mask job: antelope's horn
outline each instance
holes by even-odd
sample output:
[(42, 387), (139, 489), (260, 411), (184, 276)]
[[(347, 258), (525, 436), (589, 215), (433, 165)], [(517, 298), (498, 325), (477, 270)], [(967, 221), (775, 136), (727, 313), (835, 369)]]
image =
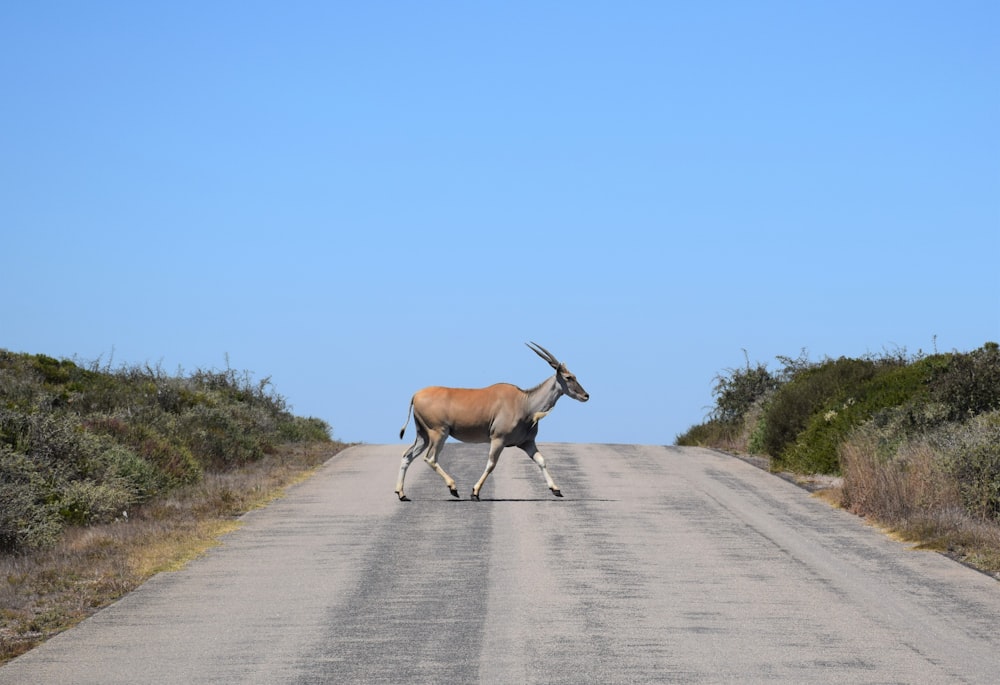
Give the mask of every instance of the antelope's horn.
[(526, 345), (542, 358), (550, 364), (553, 368), (558, 369), (560, 368), (561, 364), (552, 354), (543, 347), (534, 342), (526, 343)]

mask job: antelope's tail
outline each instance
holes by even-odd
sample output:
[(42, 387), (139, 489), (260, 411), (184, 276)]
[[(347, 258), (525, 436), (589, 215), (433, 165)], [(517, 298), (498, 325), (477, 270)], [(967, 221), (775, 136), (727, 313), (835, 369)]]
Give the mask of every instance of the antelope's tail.
[(411, 401), (408, 410), (406, 421), (400, 431), (400, 439), (402, 439), (404, 435), (410, 419), (413, 407), (413, 401), (411, 397)]

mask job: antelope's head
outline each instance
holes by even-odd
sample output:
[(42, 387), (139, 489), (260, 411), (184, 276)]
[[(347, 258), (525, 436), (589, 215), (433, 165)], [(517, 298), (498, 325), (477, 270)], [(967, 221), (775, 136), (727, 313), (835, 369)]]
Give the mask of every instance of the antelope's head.
[(557, 360), (552, 354), (536, 343), (531, 342), (525, 344), (549, 364), (552, 368), (556, 370), (556, 378), (562, 393), (578, 401), (585, 402), (589, 399), (589, 393), (582, 387), (573, 373), (569, 371), (565, 365)]

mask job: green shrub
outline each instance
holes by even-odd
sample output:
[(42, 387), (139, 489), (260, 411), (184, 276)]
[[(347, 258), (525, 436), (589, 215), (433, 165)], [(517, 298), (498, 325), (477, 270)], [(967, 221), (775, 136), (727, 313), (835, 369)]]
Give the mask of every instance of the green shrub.
[(331, 438), (331, 429), (328, 423), (320, 419), (312, 417), (303, 418), (293, 416), (288, 420), (280, 421), (278, 429), (278, 439), (283, 442), (295, 443), (316, 442), (329, 442)]
[(33, 357), (32, 365), (37, 372), (41, 375), (45, 382), (50, 384), (63, 383), (67, 383), (73, 379), (77, 374), (73, 373), (81, 370), (72, 361), (64, 360), (58, 360), (43, 354), (38, 354)]
[(225, 469), (261, 459), (270, 443), (258, 432), (253, 430), (254, 418), (250, 412), (206, 406), (197, 406), (186, 411), (179, 419), (178, 423), (186, 444), (191, 451), (201, 462), (214, 469)]
[(949, 470), (958, 482), (963, 503), (968, 511), (979, 518), (991, 520), (1000, 520), (1000, 410), (976, 416), (965, 424), (952, 424), (934, 435), (934, 444), (943, 456)]
[(765, 454), (770, 454), (780, 468), (794, 469), (796, 465), (786, 452), (795, 442), (808, 425), (811, 419), (825, 407), (846, 404), (863, 381), (871, 379), (876, 373), (877, 367), (873, 361), (842, 358), (835, 360), (829, 360), (798, 372), (788, 382), (781, 385), (765, 408), (763, 432), (761, 438)]
[(74, 416), (55, 413), (36, 413), (26, 414), (0, 409), (0, 443), (10, 446), (13, 450), (29, 456), (41, 469), (51, 472), (50, 478), (74, 479), (88, 477), (101, 470), (100, 456), (104, 450), (101, 441), (85, 430)]
[(1000, 520), (1000, 345), (990, 342), (974, 352), (939, 354), (908, 359), (903, 353), (860, 359), (841, 358), (813, 364), (803, 355), (796, 359), (779, 357), (785, 368), (772, 376), (760, 365), (727, 371), (715, 380), (716, 406), (708, 421), (676, 437), (676, 444), (740, 449), (772, 456), (772, 468), (809, 473), (843, 473), (845, 504), (853, 510), (885, 520), (946, 521), (961, 510), (990, 525)]
[(0, 483), (0, 551), (15, 551), (43, 546), (54, 540), (63, 524), (88, 524), (110, 520), (130, 507), (180, 485), (198, 482), (206, 471), (231, 469), (261, 458), (282, 442), (330, 441), (329, 426), (321, 420), (293, 417), (284, 399), (273, 391), (269, 379), (254, 381), (248, 372), (199, 370), (187, 376), (172, 376), (151, 365), (125, 366), (115, 370), (95, 362), (88, 366), (43, 355), (26, 355), (0, 350), (0, 447), (3, 457), (3, 479)]
[(767, 433), (766, 411), (763, 406), (752, 426), (749, 427), (749, 435), (748, 439), (747, 450), (750, 454), (761, 455), (767, 454), (765, 442), (765, 437)]
[(25, 411), (37, 405), (40, 395), (43, 391), (43, 384), (37, 373), (33, 371), (23, 355), (16, 355), (5, 350), (0, 350), (0, 409)]
[(867, 371), (855, 374), (853, 380), (844, 380), (852, 375), (845, 374), (834, 396), (809, 418), (804, 429), (796, 436), (795, 441), (783, 451), (781, 461), (786, 468), (807, 473), (840, 473), (838, 453), (839, 446), (853, 430), (882, 412), (902, 405), (919, 403), (926, 394), (926, 382), (929, 377), (929, 367), (935, 362), (931, 357), (908, 364), (897, 364), (894, 360), (876, 362), (873, 369), (874, 375), (869, 376)]
[(158, 492), (164, 489), (164, 480), (151, 463), (136, 454), (130, 449), (121, 445), (114, 445), (105, 452), (104, 457), (107, 463), (107, 473), (110, 478), (124, 482), (135, 497), (135, 503), (141, 503), (147, 501)]
[(705, 423), (692, 426), (684, 433), (676, 436), (675, 444), (681, 446), (724, 447), (722, 446), (733, 439), (733, 434), (736, 429), (734, 423), (711, 419)]
[[(142, 422), (118, 416), (97, 415), (89, 419), (86, 424), (93, 433), (110, 437), (152, 468), (157, 490), (197, 482), (201, 479), (204, 470), (189, 448), (178, 436), (183, 434), (175, 418), (168, 415), (159, 416)], [(134, 468), (141, 469), (145, 467), (133, 464)]]
[(44, 474), (31, 459), (24, 455), (16, 452), (6, 445), (0, 445), (0, 551), (7, 553), (50, 546), (55, 542), (61, 529), (61, 524), (57, 508), (51, 502), (51, 493)]
[(139, 500), (138, 496), (126, 480), (115, 478), (99, 482), (88, 480), (76, 480), (67, 482), (59, 493), (59, 515), (67, 524), (84, 525), (109, 522), (120, 516)]
[(979, 414), (1000, 409), (1000, 347), (997, 343), (989, 342), (979, 349), (967, 354), (954, 354), (947, 357), (948, 362), (939, 368), (932, 382), (932, 392), (934, 397), (949, 407), (949, 419), (955, 421), (963, 421)]

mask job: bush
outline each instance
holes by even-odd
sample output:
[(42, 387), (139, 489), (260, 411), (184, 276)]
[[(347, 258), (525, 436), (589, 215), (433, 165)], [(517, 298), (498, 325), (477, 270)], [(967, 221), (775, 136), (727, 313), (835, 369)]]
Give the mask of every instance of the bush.
[(764, 452), (770, 455), (781, 468), (795, 469), (802, 467), (811, 468), (811, 465), (800, 464), (794, 453), (788, 451), (808, 425), (812, 417), (828, 406), (846, 405), (852, 398), (853, 393), (863, 381), (871, 379), (878, 371), (874, 361), (843, 358), (835, 360), (829, 360), (798, 372), (786, 383), (782, 384), (765, 409), (761, 440)]
[(139, 499), (136, 493), (124, 479), (115, 478), (101, 482), (90, 480), (77, 480), (66, 483), (59, 494), (59, 513), (65, 524), (84, 525), (109, 522), (122, 515)]
[(103, 451), (101, 441), (85, 430), (73, 416), (41, 412), (26, 414), (0, 409), (0, 444), (6, 444), (14, 450), (28, 456), (43, 470), (51, 473), (50, 478), (70, 479), (87, 477), (100, 470), (100, 455)]
[(128, 448), (120, 445), (114, 445), (104, 453), (104, 458), (107, 463), (107, 473), (110, 478), (123, 481), (128, 484), (128, 489), (135, 495), (135, 503), (141, 503), (146, 501), (163, 489), (163, 479), (151, 464)]
[(766, 364), (760, 363), (752, 366), (747, 356), (744, 369), (727, 369), (725, 374), (718, 375), (712, 393), (715, 398), (715, 408), (712, 413), (712, 419), (726, 423), (736, 423), (742, 421), (749, 410), (763, 398), (775, 391), (779, 386), (779, 380), (767, 370)]
[(282, 442), (330, 441), (329, 426), (323, 421), (292, 416), (284, 399), (271, 389), (270, 380), (253, 381), (248, 372), (198, 370), (186, 377), (166, 375), (158, 366), (126, 366), (116, 370), (93, 363), (88, 367), (42, 355), (23, 355), (0, 350), (0, 448), (3, 460), (0, 487), (0, 551), (16, 551), (44, 546), (54, 541), (64, 523), (85, 525), (111, 520), (128, 508), (178, 486), (198, 482), (206, 471), (223, 471), (258, 460)]
[(254, 461), (262, 457), (270, 443), (263, 438), (260, 432), (254, 430), (254, 418), (249, 411), (235, 411), (231, 408), (219, 408), (204, 406), (197, 406), (185, 412), (179, 419), (179, 427), (185, 437), (185, 441), (193, 453), (198, 455), (202, 462), (214, 469), (224, 469)]
[(1000, 411), (983, 414), (964, 424), (941, 423), (921, 434), (912, 434), (903, 422), (870, 422), (852, 433), (842, 445), (840, 450), (844, 473), (842, 504), (854, 513), (872, 517), (908, 538), (930, 547), (948, 551), (995, 570), (1000, 567), (1000, 528), (996, 526), (1000, 513)]
[(951, 511), (959, 505), (958, 489), (938, 457), (937, 453), (924, 438), (899, 441), (871, 422), (856, 430), (838, 448), (843, 476), (842, 505), (856, 514), (873, 517), (887, 523), (902, 522), (919, 515), (929, 516), (931, 512)]
[(292, 417), (291, 420), (282, 421), (279, 425), (278, 436), (281, 441), (294, 443), (317, 442), (326, 442), (331, 440), (331, 429), (328, 423), (320, 419), (312, 417)]
[(767, 434), (767, 425), (766, 414), (763, 405), (748, 428), (749, 436), (748, 434), (747, 450), (749, 453), (759, 455), (766, 455), (765, 437)]
[(197, 482), (202, 476), (204, 468), (178, 436), (180, 432), (175, 418), (168, 415), (158, 416), (145, 422), (130, 421), (125, 417), (99, 415), (87, 420), (88, 429), (96, 433), (110, 437), (152, 467), (157, 490), (170, 488), (180, 485)]
[(677, 437), (677, 444), (741, 449), (771, 456), (772, 468), (808, 473), (825, 472), (843, 474), (843, 501), (851, 510), (926, 536), (955, 540), (949, 530), (986, 529), (1000, 521), (1000, 345), (990, 342), (969, 353), (936, 354), (909, 359), (902, 353), (859, 359), (829, 359), (817, 364), (809, 363), (804, 353), (797, 359), (778, 357), (785, 369), (771, 376), (777, 388), (754, 392), (756, 378), (766, 380), (762, 364), (728, 372), (715, 380), (716, 407), (709, 420)]
[(718, 420), (710, 420), (705, 423), (693, 426), (684, 433), (675, 437), (675, 444), (682, 446), (723, 447), (734, 439), (735, 424)]
[(963, 421), (980, 414), (1000, 409), (1000, 345), (990, 341), (981, 348), (970, 353), (949, 355), (947, 363), (941, 365), (932, 382), (932, 393), (937, 400), (949, 407), (949, 419), (955, 421)]
[(49, 546), (55, 542), (61, 529), (58, 511), (49, 501), (50, 491), (46, 484), (44, 475), (30, 459), (5, 445), (0, 445), (0, 551), (7, 553)]
[(989, 520), (1000, 520), (1000, 410), (977, 416), (965, 424), (951, 425), (935, 434), (934, 445), (943, 456), (947, 468), (957, 481), (963, 503), (968, 511), (978, 518)]
[(854, 382), (844, 380), (834, 396), (808, 419), (806, 426), (796, 437), (795, 442), (787, 447), (782, 454), (782, 463), (793, 469), (810, 473), (840, 473), (839, 447), (852, 430), (868, 421), (881, 412), (906, 404), (918, 403), (926, 393), (926, 381), (929, 377), (929, 367), (935, 362), (931, 357), (908, 364), (899, 364), (893, 359), (876, 361), (870, 378), (867, 372), (857, 374)]

